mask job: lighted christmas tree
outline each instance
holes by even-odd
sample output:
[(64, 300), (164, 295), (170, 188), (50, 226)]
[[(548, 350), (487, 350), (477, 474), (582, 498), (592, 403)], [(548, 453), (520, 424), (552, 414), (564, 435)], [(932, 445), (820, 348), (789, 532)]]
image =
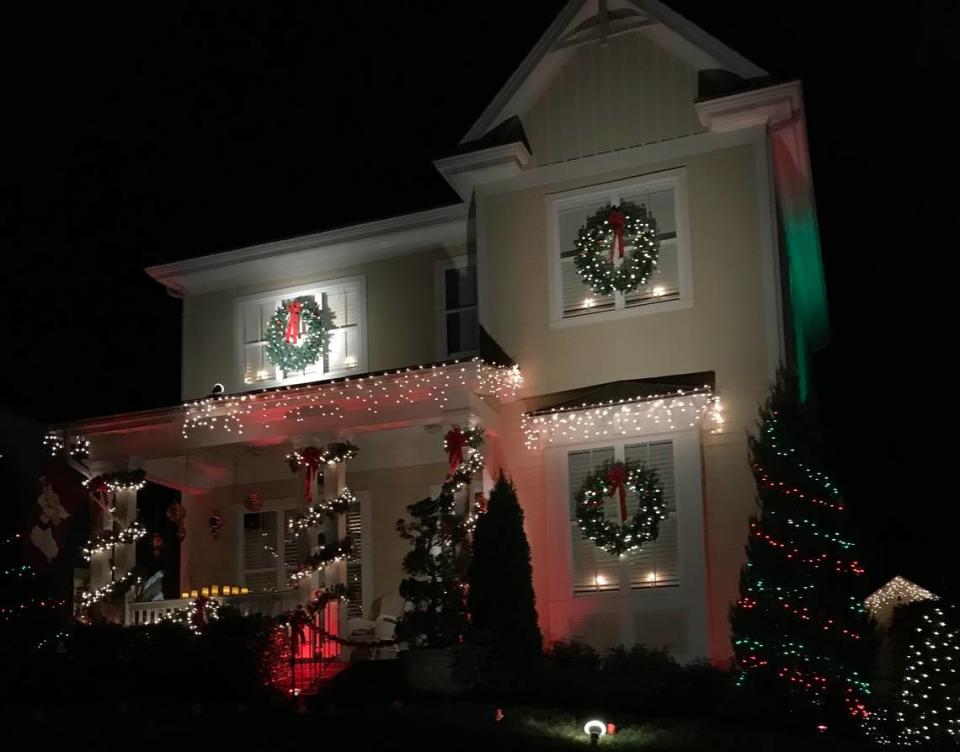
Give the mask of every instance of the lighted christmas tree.
[(741, 571), (739, 600), (731, 611), (732, 638), (739, 671), (739, 683), (761, 691), (768, 697), (787, 697), (787, 707), (813, 707), (825, 722), (837, 713), (858, 718), (867, 713), (865, 703), (875, 641), (872, 624), (864, 606), (864, 572), (857, 559), (841, 494), (818, 463), (817, 433), (807, 406), (800, 401), (797, 386), (789, 376), (781, 374), (761, 412), (757, 435), (749, 438), (750, 461), (757, 485), (759, 511), (750, 521), (746, 563)]
[(535, 603), (529, 545), (523, 528), (524, 516), (513, 485), (501, 472), (489, 500), (486, 513), (478, 518), (472, 542), (472, 557), (468, 574), (468, 603), (471, 620), (471, 641), (480, 651), (480, 682), (482, 687), (499, 694), (531, 692), (536, 686), (542, 672), (542, 640)]
[(960, 740), (960, 631), (948, 619), (947, 608), (925, 602), (921, 607), (923, 612), (907, 653), (899, 705), (894, 719), (899, 731), (896, 740), (903, 746), (924, 745), (949, 739)]

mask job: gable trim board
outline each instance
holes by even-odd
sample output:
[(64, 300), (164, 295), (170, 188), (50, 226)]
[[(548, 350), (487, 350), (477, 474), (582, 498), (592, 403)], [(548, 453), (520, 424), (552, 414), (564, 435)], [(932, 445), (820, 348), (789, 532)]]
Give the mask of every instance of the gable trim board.
[(524, 113), (547, 88), (577, 47), (558, 45), (566, 34), (592, 16), (607, 12), (608, 5), (638, 10), (654, 23), (638, 26), (634, 32), (648, 35), (653, 41), (697, 69), (716, 68), (727, 70), (743, 78), (763, 77), (766, 72), (657, 0), (610, 0), (571, 0), (562, 10), (463, 138), (461, 144), (475, 140), (507, 118)]
[(288, 279), (423, 251), (431, 244), (462, 246), (466, 238), (467, 207), (464, 203), (393, 217), (241, 248), (146, 268), (146, 273), (162, 284), (175, 296), (212, 292), (275, 279)]

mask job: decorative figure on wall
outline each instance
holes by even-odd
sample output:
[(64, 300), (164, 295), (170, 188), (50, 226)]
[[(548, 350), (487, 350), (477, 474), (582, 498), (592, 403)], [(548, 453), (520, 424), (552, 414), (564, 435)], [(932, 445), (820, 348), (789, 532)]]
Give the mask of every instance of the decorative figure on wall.
[(40, 476), (41, 492), (37, 499), (37, 503), (41, 510), (39, 518), (30, 535), (30, 540), (44, 555), (49, 563), (56, 558), (59, 552), (59, 547), (53, 534), (53, 527), (60, 524), (70, 516), (60, 502), (60, 498), (46, 477)]

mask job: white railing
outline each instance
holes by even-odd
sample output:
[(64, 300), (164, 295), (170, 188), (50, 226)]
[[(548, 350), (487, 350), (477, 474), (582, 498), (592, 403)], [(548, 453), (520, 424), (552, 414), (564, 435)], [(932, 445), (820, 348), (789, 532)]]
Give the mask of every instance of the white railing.
[[(245, 615), (256, 614), (264, 614), (270, 616), (278, 616), (304, 602), (305, 596), (298, 588), (285, 591), (226, 596), (213, 596), (221, 605), (235, 608)], [(178, 609), (187, 607), (194, 599), (175, 599), (127, 603), (125, 624), (131, 625), (152, 624), (163, 620), (164, 616)]]

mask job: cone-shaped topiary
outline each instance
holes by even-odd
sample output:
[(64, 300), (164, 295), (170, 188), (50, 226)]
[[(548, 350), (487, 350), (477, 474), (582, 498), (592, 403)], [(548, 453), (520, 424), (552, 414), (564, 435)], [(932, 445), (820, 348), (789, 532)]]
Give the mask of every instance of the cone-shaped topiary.
[(473, 538), (472, 557), (468, 573), (468, 606), (471, 620), (470, 641), (478, 650), (478, 676), (481, 687), (489, 691), (513, 694), (529, 692), (536, 687), (542, 672), (542, 638), (539, 628), (533, 587), (529, 545), (523, 528), (524, 516), (514, 486), (501, 472), (489, 500), (487, 511), (478, 518)]

